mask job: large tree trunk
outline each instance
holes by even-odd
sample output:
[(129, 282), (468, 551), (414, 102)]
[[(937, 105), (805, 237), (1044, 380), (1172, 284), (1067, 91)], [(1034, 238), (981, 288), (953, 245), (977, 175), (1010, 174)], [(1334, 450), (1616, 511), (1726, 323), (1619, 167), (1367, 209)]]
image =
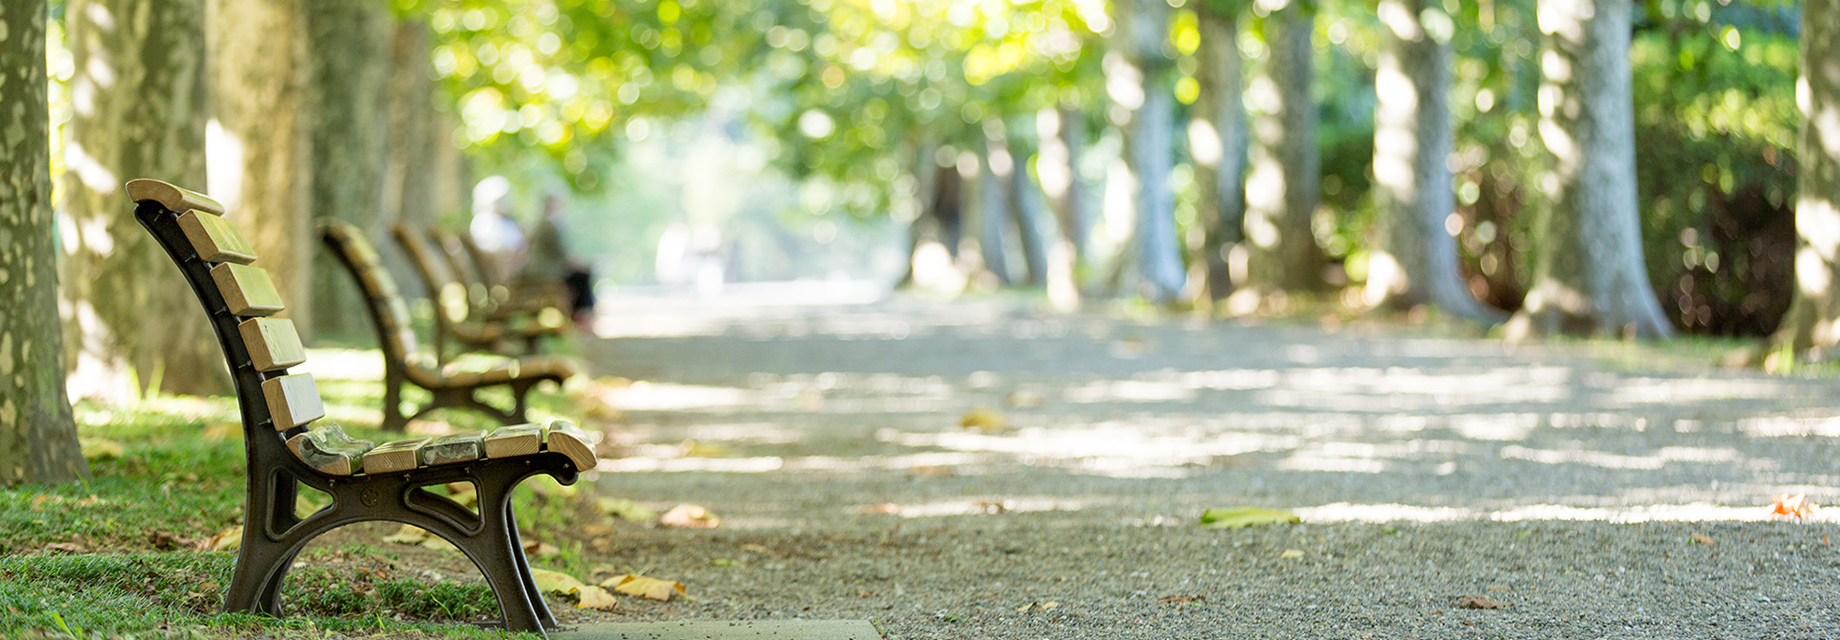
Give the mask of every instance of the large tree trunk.
[(1840, 0), (1804, 0), (1801, 38), (1802, 68), (1798, 94), (1803, 121), (1798, 160), (1796, 283), (1793, 302), (1774, 341), (1797, 357), (1831, 356), (1831, 351), (1840, 341), (1840, 234), (1834, 231), (1840, 228)]
[(64, 329), (71, 368), (69, 392), (74, 396), (124, 401), (152, 391), (203, 395), (226, 392), (230, 385), (208, 320), (166, 255), (137, 223), (121, 187), (128, 179), (151, 178), (200, 189), (206, 188), (206, 127), (208, 108), (204, 0), (72, 0), (67, 8), (68, 40), (76, 71), (72, 79), (73, 111), (66, 148), (66, 211), (76, 235), (65, 239), (64, 292), (69, 305)]
[[(420, 229), (438, 220), (440, 212), (436, 200), (436, 160), (444, 147), (452, 148), (440, 126), (444, 121), (434, 107), (435, 86), (430, 62), (431, 36), (428, 25), (421, 20), (405, 20), (397, 24), (391, 41), (390, 72), (386, 89), (388, 145), (385, 157), (381, 215), (373, 231), (373, 245), (388, 246), (388, 227), (399, 221)], [(383, 252), (383, 262), (398, 282), (412, 282), (416, 275), (399, 252)]]
[(1249, 243), (1248, 283), (1265, 290), (1306, 291), (1322, 289), (1324, 257), (1314, 238), (1311, 219), (1320, 201), (1320, 153), (1318, 147), (1317, 111), (1311, 93), (1314, 73), (1312, 40), (1314, 12), (1297, 0), (1268, 16), (1263, 24), (1269, 51), (1263, 70), (1251, 83), (1251, 105), (1256, 109), (1246, 189), (1245, 235)]
[(61, 482), (87, 477), (88, 469), (78, 444), (72, 410), (66, 394), (62, 340), (58, 309), (56, 238), (49, 168), (49, 129), (46, 36), (47, 4), (42, 0), (0, 0), (0, 95), (0, 174), (0, 443), (0, 485)]
[[(313, 76), (310, 93), (316, 101), (311, 117), (312, 181), (311, 201), (316, 214), (343, 220), (363, 229), (374, 243), (385, 237), (391, 222), (382, 211), (386, 172), (387, 117), (386, 82), (390, 76), (392, 27), (386, 3), (381, 0), (314, 0), (307, 5)], [(317, 330), (332, 335), (353, 335), (367, 327), (360, 291), (331, 255), (323, 251), (312, 251), (314, 320)]]
[(1480, 304), (1471, 296), (1461, 277), (1454, 240), (1445, 224), (1456, 208), (1448, 160), (1453, 136), (1448, 95), (1451, 79), (1451, 32), (1430, 30), (1421, 20), (1426, 11), (1442, 11), (1437, 3), (1426, 0), (1382, 0), (1379, 6), (1382, 29), (1382, 46), (1376, 78), (1378, 104), (1375, 117), (1375, 201), (1379, 235), (1376, 250), (1370, 253), (1366, 296), (1370, 304), (1404, 307), (1432, 303), (1451, 315), (1493, 323), (1507, 316)]
[(1154, 304), (1174, 303), (1187, 279), (1174, 229), (1174, 195), (1170, 180), (1173, 167), (1174, 64), (1166, 52), (1170, 5), (1162, 0), (1118, 0), (1114, 3), (1121, 56), (1106, 69), (1108, 90), (1115, 105), (1129, 115), (1127, 121), (1119, 123), (1123, 132), (1126, 162), (1134, 185), (1136, 252), (1142, 280), (1142, 295)]
[(1058, 309), (1071, 310), (1079, 306), (1081, 294), (1081, 277), (1087, 270), (1087, 246), (1090, 227), (1085, 205), (1086, 187), (1078, 172), (1084, 149), (1084, 115), (1071, 107), (1057, 110), (1044, 108), (1037, 118), (1037, 127), (1041, 142), (1037, 160), (1038, 179), (1058, 222), (1059, 240), (1049, 252), (1048, 291), (1051, 304)]
[(315, 236), (310, 221), (311, 194), (310, 81), (305, 0), (210, 0), (210, 31), (213, 68), (212, 95), (221, 138), (212, 142), (210, 192), (225, 204), (229, 217), (237, 222), (258, 256), (257, 264), (269, 270), (300, 332), (311, 335), (312, 302), (308, 283)]
[(1543, 48), (1540, 133), (1549, 157), (1550, 174), (1542, 178), (1547, 196), (1534, 279), (1525, 304), (1509, 328), (1509, 337), (1564, 332), (1617, 336), (1668, 337), (1673, 332), (1650, 285), (1643, 258), (1637, 207), (1631, 77), (1629, 59), (1631, 3), (1621, 0), (1539, 0), (1538, 21), (1546, 35)]
[[(1009, 267), (1004, 230), (1010, 219), (1007, 177), (1011, 168), (1008, 153), (997, 142), (987, 141), (980, 158), (980, 178), (978, 182), (978, 207), (977, 212), (979, 233), (978, 244), (983, 263), (983, 270), (993, 274), (997, 285), (1010, 286), (1015, 282)], [(999, 173), (998, 162), (1004, 165)]]
[(1195, 162), (1199, 212), (1206, 232), (1203, 245), (1204, 283), (1196, 289), (1212, 300), (1222, 300), (1232, 293), (1234, 282), (1230, 257), (1243, 238), (1245, 208), (1244, 189), (1246, 130), (1242, 94), (1242, 64), (1238, 43), (1237, 10), (1224, 10), (1215, 3), (1203, 3), (1196, 7), (1200, 39), (1196, 75), (1200, 88), (1189, 125), (1190, 149)]
[(1040, 287), (1047, 284), (1049, 270), (1044, 228), (1046, 213), (1043, 197), (1028, 169), (1029, 150), (1015, 135), (1008, 139), (1009, 156), (1013, 164), (1009, 177), (1010, 210), (1014, 216), (1026, 268), (1027, 284), (1032, 287)]

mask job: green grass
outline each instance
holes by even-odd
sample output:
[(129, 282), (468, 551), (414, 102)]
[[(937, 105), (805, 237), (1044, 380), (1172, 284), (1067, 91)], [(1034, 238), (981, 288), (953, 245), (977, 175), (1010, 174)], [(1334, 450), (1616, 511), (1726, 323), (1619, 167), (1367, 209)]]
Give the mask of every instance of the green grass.
[[(311, 546), (288, 576), (283, 592), (284, 618), (219, 613), (235, 560), (233, 553), (191, 550), (190, 544), (241, 524), (244, 486), (242, 435), (235, 398), (155, 397), (131, 407), (79, 404), (76, 411), (93, 476), (81, 483), (0, 488), (0, 637), (91, 638), (214, 638), (363, 636), (404, 637), (500, 637), (463, 623), (497, 617), (496, 601), (468, 562), (453, 555), (444, 575), (466, 567), (462, 579), (426, 580), (425, 563), (390, 552), (410, 548), (378, 542)], [(522, 484), (514, 501), (524, 530), (567, 531), (579, 526), (582, 505), (544, 476)], [(328, 380), (320, 386), (330, 413), (375, 414), (382, 385), (369, 380)], [(580, 543), (546, 535), (563, 553), (532, 564), (585, 574)], [(538, 393), (532, 398), (540, 414), (570, 415), (570, 401), (562, 395)], [(352, 436), (381, 442), (403, 436), (376, 430), (376, 425), (340, 420)], [(450, 410), (436, 416), (462, 429), (497, 426), (483, 417)], [(303, 511), (324, 503), (315, 491), (303, 491)]]

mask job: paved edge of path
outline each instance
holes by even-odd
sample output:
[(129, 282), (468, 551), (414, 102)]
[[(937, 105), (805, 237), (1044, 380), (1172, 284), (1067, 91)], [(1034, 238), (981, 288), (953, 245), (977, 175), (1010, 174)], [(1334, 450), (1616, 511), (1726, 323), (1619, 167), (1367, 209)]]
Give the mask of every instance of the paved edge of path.
[(552, 634), (556, 640), (736, 640), (759, 639), (784, 640), (884, 640), (872, 624), (865, 620), (782, 620), (778, 621), (708, 621), (620, 623), (582, 625), (565, 632)]

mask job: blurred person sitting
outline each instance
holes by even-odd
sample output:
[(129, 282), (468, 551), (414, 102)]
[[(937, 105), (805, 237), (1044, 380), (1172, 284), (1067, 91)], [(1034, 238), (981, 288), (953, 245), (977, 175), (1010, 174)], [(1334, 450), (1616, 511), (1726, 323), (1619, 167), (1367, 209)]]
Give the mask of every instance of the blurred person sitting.
[(512, 186), (509, 180), (502, 176), (492, 176), (479, 181), (473, 192), (473, 217), (469, 227), (470, 236), (478, 247), (492, 257), (496, 264), (480, 266), (503, 274), (508, 271), (507, 266), (515, 263), (525, 248), (526, 239), (518, 224), (509, 217), (511, 204)]
[(524, 262), (514, 282), (519, 290), (565, 303), (577, 326), (589, 326), (594, 302), (591, 271), (584, 261), (572, 257), (564, 240), (567, 226), (567, 196), (561, 192), (553, 191), (545, 197), (543, 215), (530, 230)]

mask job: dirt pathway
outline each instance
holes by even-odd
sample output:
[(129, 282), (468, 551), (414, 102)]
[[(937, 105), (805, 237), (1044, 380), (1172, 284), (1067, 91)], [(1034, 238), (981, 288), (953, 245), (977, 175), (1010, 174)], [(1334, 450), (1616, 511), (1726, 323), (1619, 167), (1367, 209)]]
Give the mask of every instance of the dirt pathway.
[[(605, 561), (688, 583), (700, 602), (625, 606), (626, 619), (870, 618), (900, 638), (1529, 637), (1833, 637), (1840, 634), (1840, 556), (1828, 542), (1840, 532), (1825, 513), (1803, 522), (1772, 521), (1766, 508), (1775, 493), (1806, 493), (1813, 502), (1836, 502), (1840, 385), (1723, 371), (1647, 371), (1548, 348), (1511, 353), (1496, 342), (1418, 337), (1407, 333), (1049, 315), (1001, 302), (942, 304), (903, 299), (858, 306), (782, 306), (615, 299), (603, 330), (620, 335), (585, 347), (596, 373), (640, 380), (619, 399), (628, 410), (623, 457), (603, 464), (601, 492), (660, 505), (692, 501), (719, 513), (725, 526), (712, 532), (624, 528)], [(1293, 508), (1306, 523), (1235, 532), (1196, 527), (1202, 509), (1240, 505)], [(1461, 609), (1464, 595), (1510, 604), (1502, 609)], [(1002, 421), (999, 428), (963, 428), (967, 413)]]

